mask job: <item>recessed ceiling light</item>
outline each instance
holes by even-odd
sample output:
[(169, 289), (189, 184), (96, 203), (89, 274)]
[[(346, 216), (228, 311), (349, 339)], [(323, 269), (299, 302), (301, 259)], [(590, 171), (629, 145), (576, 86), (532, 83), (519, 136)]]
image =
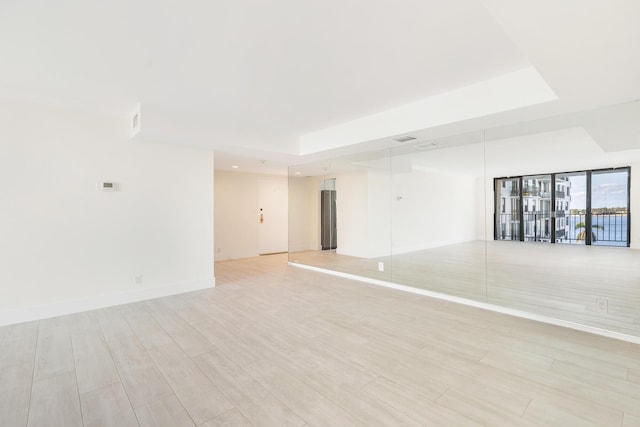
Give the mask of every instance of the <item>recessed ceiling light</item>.
[(240, 167), (236, 165), (234, 165), (230, 166), (234, 169), (238, 169)]
[(296, 175), (300, 175), (302, 173), (300, 172), (295, 172)]

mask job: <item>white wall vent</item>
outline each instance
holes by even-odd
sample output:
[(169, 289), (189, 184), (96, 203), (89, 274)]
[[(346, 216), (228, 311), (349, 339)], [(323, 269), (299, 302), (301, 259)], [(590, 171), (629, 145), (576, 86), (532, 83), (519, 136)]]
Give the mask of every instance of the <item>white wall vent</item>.
[(392, 139), (394, 140), (394, 141), (403, 143), (404, 142), (413, 141), (411, 140), (416, 140), (416, 138), (412, 136), (407, 136), (409, 135), (405, 136), (404, 136)]
[(99, 191), (111, 192), (116, 191), (116, 183), (108, 181), (101, 181), (96, 184), (96, 189)]

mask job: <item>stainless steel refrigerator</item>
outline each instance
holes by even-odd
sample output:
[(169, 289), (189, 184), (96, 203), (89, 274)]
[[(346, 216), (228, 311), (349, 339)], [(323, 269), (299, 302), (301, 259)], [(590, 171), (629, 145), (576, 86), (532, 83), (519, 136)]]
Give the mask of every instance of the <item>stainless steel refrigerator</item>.
[(336, 249), (337, 247), (336, 207), (336, 190), (321, 190), (321, 244), (322, 250)]

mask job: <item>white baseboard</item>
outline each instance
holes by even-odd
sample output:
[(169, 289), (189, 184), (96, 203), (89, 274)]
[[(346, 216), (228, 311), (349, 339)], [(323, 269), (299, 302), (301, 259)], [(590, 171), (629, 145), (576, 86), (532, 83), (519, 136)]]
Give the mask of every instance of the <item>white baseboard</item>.
[(93, 296), (43, 305), (4, 310), (0, 310), (0, 326), (3, 326), (48, 318), (130, 303), (199, 290), (215, 287), (215, 278), (159, 287), (150, 287)]
[(292, 262), (287, 263), (292, 266), (336, 276), (403, 291), (457, 303), (513, 316), (532, 320), (564, 327), (616, 339), (633, 343), (640, 344), (640, 337), (607, 330), (600, 328), (563, 320), (547, 316), (473, 300), (440, 293), (370, 278), (326, 269)]

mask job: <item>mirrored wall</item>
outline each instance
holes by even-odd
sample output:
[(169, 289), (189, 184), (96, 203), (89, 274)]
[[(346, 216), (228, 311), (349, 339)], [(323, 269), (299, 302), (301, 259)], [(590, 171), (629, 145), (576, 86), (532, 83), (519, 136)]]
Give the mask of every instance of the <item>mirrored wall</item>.
[(391, 234), (392, 227), (390, 167), (389, 149), (377, 151), (291, 167), (289, 171), (289, 261), (298, 263), (386, 281), (392, 281)]
[(638, 102), (438, 138), (424, 138), (394, 143), (389, 148), (290, 167), (289, 174), (289, 261), (481, 302), (640, 337), (640, 219), (640, 206), (640, 161), (640, 106)]

